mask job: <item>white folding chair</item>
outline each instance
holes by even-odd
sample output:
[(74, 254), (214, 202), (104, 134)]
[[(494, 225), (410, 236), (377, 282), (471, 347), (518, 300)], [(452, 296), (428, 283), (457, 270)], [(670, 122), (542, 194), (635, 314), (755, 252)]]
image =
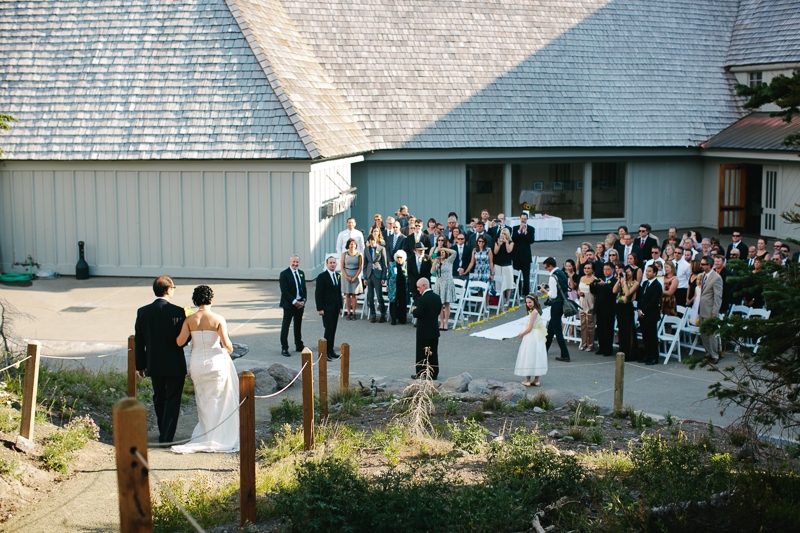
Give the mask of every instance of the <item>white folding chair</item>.
[[(667, 364), (675, 349), (678, 362), (681, 362), (680, 343), (680, 337), (682, 329), (687, 319), (686, 312), (682, 317), (674, 316), (664, 316), (659, 327), (658, 333), (659, 349), (659, 356), (665, 357), (664, 364)], [(661, 343), (669, 344), (668, 349), (664, 352), (661, 351)], [(667, 333), (667, 326), (672, 326), (675, 330), (671, 333)]]
[(732, 305), (729, 312), (729, 316), (739, 315), (743, 318), (749, 318), (752, 308), (748, 306), (742, 305)]
[[(771, 311), (765, 309), (759, 308), (748, 308), (751, 310), (746, 318), (768, 319), (771, 315)], [(755, 339), (750, 338), (743, 340), (743, 345), (753, 349), (753, 352), (756, 353), (758, 349), (759, 343), (762, 338)]]
[[(489, 297), (486, 306), (486, 313), (487, 317), (490, 316), (491, 311), (494, 310), (495, 312), (495, 316), (499, 315), (503, 311), (504, 299), (503, 291), (497, 291), (497, 303), (493, 305), (489, 303), (492, 298), (491, 294)], [(502, 286), (502, 278), (500, 278), (500, 286)], [(495, 278), (495, 282), (497, 285), (497, 278)]]
[(582, 342), (580, 334), (580, 312), (570, 317), (562, 317), (563, 335), (565, 340), (579, 343)]
[(551, 273), (542, 267), (543, 262), (547, 259), (547, 256), (535, 256), (531, 265), (530, 279), (533, 284), (533, 287), (538, 287), (540, 283), (539, 278), (540, 275), (548, 279)]
[(514, 269), (513, 272), (514, 287), (512, 290), (510, 299), (509, 303), (509, 307), (512, 307), (518, 305), (520, 299), (524, 299), (524, 296), (521, 296), (520, 286), (521, 282), (521, 271)]
[(454, 280), (455, 288), (455, 301), (450, 303), (450, 317), (448, 317), (448, 327), (450, 327), (450, 321), (452, 321), (452, 329), (455, 329), (460, 320), (461, 320), (467, 284), (466, 280)]
[(475, 317), (475, 322), (483, 319), (486, 312), (485, 308), (486, 298), (486, 294), (488, 290), (488, 283), (479, 281), (470, 281), (464, 296), (461, 317)]

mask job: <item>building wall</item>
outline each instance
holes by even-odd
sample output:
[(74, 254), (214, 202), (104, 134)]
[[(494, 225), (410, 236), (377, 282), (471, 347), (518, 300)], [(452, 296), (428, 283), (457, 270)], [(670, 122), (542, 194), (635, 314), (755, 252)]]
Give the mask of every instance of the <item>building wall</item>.
[[(794, 204), (800, 204), (800, 162), (796, 163), (783, 162), (779, 165), (779, 176), (780, 184), (778, 190), (778, 206), (780, 212), (790, 211), (800, 212), (800, 208)], [(782, 238), (791, 237), (796, 239), (800, 239), (800, 226), (790, 224), (779, 217), (776, 226), (777, 234), (778, 238)], [(789, 244), (795, 252), (796, 246)]]
[(668, 160), (664, 159), (642, 160), (633, 161), (629, 166), (630, 200), (627, 216), (630, 229), (642, 223), (649, 223), (653, 229), (665, 229), (673, 225), (679, 228), (699, 227), (703, 222), (703, 190), (698, 187), (703, 178), (703, 166), (700, 158), (683, 158)]
[(348, 213), (320, 221), (319, 204), (339, 191), (325, 173), (338, 172), (342, 186), (349, 186), (349, 162), (329, 162), (312, 167), (308, 162), (143, 162), (129, 163), (5, 162), (0, 169), (0, 259), (4, 272), (24, 270), (11, 263), (25, 263), (29, 254), (44, 269), (53, 269), (65, 275), (74, 275), (78, 240), (86, 241), (86, 258), (93, 275), (151, 276), (164, 273), (177, 277), (205, 277), (249, 279), (275, 279), (287, 265), (291, 253), (299, 253), (304, 270), (321, 269), (323, 250), (335, 242), (335, 229)]
[(379, 213), (385, 217), (394, 216), (400, 205), (407, 205), (411, 215), (444, 221), (450, 211), (458, 213), (460, 223), (464, 224), (466, 205), (465, 165), (459, 162), (439, 163), (435, 162), (425, 163), (384, 163), (370, 162), (353, 165), (353, 185), (357, 188), (358, 200), (353, 212), (358, 228), (364, 229), (372, 225), (374, 214)]

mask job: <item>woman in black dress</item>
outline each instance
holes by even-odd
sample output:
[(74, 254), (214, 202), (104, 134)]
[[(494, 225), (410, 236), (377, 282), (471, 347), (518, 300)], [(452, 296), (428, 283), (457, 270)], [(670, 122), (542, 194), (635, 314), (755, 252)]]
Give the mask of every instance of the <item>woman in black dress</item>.
[(625, 266), (621, 263), (617, 263), (616, 270), (616, 281), (613, 291), (617, 296), (616, 310), (619, 333), (619, 350), (624, 353), (626, 361), (637, 361), (637, 342), (633, 303), (639, 286), (631, 265)]

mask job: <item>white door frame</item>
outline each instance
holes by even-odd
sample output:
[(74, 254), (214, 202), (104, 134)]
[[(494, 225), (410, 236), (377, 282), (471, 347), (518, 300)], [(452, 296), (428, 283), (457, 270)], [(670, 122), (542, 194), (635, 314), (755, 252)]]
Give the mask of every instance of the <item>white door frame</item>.
[(767, 237), (777, 237), (777, 233), (780, 222), (780, 206), (781, 190), (780, 167), (776, 165), (764, 165), (762, 168), (762, 203), (761, 226), (761, 234)]

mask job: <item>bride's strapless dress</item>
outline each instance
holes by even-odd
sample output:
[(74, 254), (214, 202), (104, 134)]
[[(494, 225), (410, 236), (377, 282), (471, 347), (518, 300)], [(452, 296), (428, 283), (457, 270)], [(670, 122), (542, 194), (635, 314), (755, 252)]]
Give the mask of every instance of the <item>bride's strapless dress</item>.
[[(192, 341), (192, 350), (189, 368), (190, 375), (193, 380), (199, 421), (193, 432), (192, 440), (184, 445), (172, 446), (171, 450), (176, 453), (211, 452), (235, 453), (239, 451), (239, 415), (236, 411), (239, 403), (239, 391), (238, 380), (234, 364), (226, 350), (221, 347), (219, 335), (215, 330), (191, 331)], [(219, 427), (214, 427), (228, 417)]]

